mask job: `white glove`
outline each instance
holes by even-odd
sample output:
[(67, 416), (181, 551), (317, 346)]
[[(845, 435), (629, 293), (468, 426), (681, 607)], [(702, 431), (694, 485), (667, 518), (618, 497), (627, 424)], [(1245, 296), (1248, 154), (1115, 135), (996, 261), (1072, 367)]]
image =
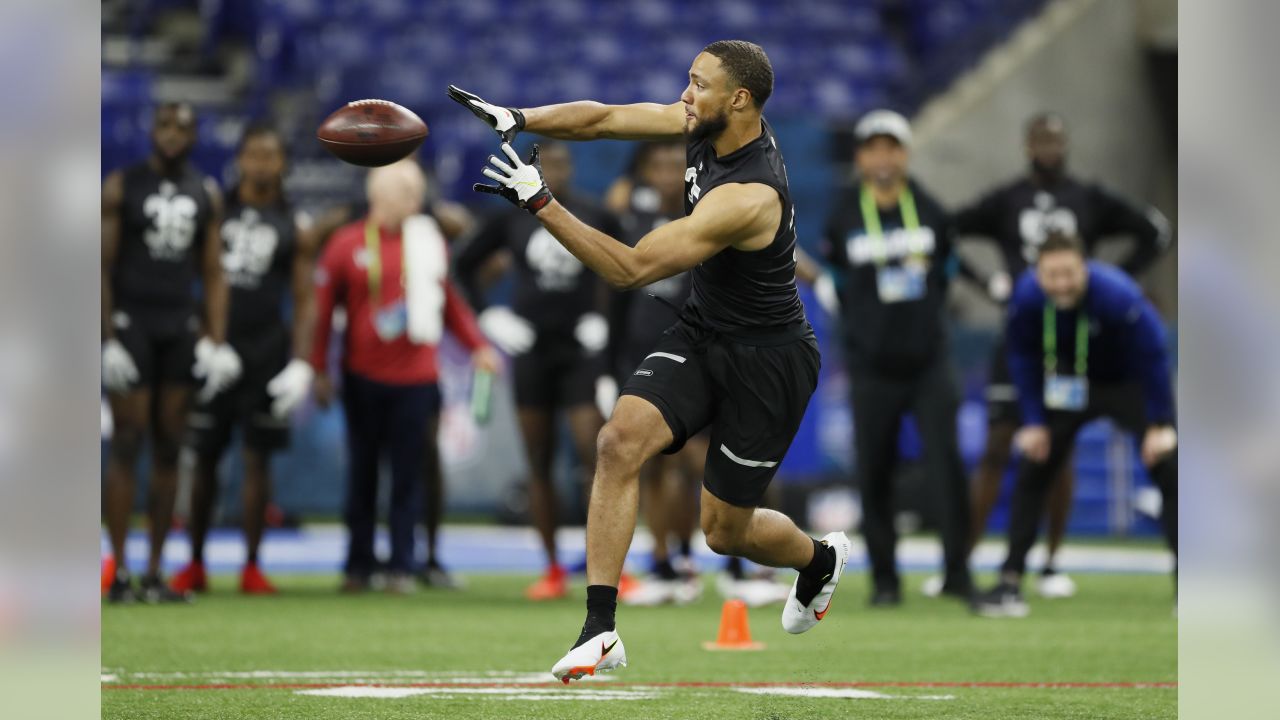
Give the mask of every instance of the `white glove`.
[(196, 343), (195, 354), (196, 360), (192, 370), (194, 377), (205, 380), (204, 384), (197, 396), (200, 401), (207, 401), (233, 384), (241, 375), (241, 363), (239, 357), (229, 344), (216, 344), (207, 337), (203, 337)]
[(518, 109), (499, 106), (489, 103), (477, 96), (453, 85), (449, 85), (447, 90), (449, 97), (465, 107), (491, 127), (497, 132), (504, 142), (510, 143), (517, 133), (525, 127), (525, 119), (523, 113)]
[(987, 282), (987, 291), (990, 298), (997, 302), (1005, 302), (1009, 297), (1012, 290), (1012, 281), (1008, 273), (1003, 271), (999, 271), (990, 276)]
[(598, 313), (591, 312), (581, 316), (576, 325), (574, 333), (576, 339), (584, 350), (591, 354), (599, 353), (607, 346), (609, 335), (609, 326), (604, 317)]
[(102, 348), (102, 383), (109, 392), (123, 392), (139, 379), (139, 373), (133, 359), (123, 345), (115, 337), (104, 342)]
[(619, 397), (619, 390), (615, 379), (608, 375), (602, 375), (597, 380), (595, 386), (595, 398), (596, 404), (603, 418), (609, 419)]
[(504, 306), (492, 306), (481, 312), (477, 320), (482, 332), (496, 345), (508, 355), (520, 355), (532, 348), (536, 340), (536, 332), (528, 322)]
[(295, 357), (276, 375), (269, 381), (266, 387), (267, 393), (273, 398), (272, 413), (276, 418), (285, 418), (304, 400), (310, 391), (312, 381), (314, 377), (314, 371), (310, 363)]
[(813, 282), (813, 290), (818, 303), (829, 316), (834, 317), (839, 314), (839, 299), (833, 277), (830, 272), (824, 272)]

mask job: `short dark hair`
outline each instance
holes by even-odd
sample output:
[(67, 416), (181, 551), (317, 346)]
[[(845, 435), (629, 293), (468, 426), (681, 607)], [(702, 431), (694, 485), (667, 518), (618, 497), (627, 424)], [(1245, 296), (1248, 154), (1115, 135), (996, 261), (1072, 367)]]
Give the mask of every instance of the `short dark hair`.
[(1026, 121), (1025, 128), (1025, 135), (1030, 136), (1033, 131), (1039, 127), (1046, 127), (1047, 129), (1060, 131), (1065, 133), (1066, 125), (1062, 116), (1057, 113), (1049, 111), (1042, 111), (1033, 115)]
[(722, 64), (732, 83), (749, 91), (757, 108), (762, 108), (772, 93), (774, 77), (770, 61), (762, 48), (757, 44), (741, 40), (722, 40), (711, 43), (702, 50), (720, 59)]
[(1049, 234), (1040, 246), (1038, 251), (1037, 260), (1050, 252), (1066, 251), (1073, 252), (1083, 257), (1086, 255), (1082, 241), (1077, 235), (1054, 231)]

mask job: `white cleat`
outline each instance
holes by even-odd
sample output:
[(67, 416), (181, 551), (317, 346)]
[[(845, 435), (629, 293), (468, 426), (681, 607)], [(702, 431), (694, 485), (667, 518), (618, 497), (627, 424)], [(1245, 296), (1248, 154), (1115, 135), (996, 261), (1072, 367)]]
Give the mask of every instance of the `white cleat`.
[(553, 666), (552, 673), (556, 679), (567, 685), (572, 680), (578, 680), (588, 675), (594, 676), (598, 673), (607, 672), (621, 666), (625, 667), (627, 663), (625, 649), (616, 631), (607, 631), (597, 635), (581, 645), (572, 649)]
[(623, 604), (631, 606), (650, 607), (675, 602), (679, 586), (683, 583), (679, 580), (666, 580), (654, 578), (643, 581), (622, 600)]
[(851, 544), (844, 532), (833, 532), (825, 536), (821, 542), (833, 548), (836, 554), (834, 571), (808, 606), (801, 605), (796, 596), (796, 586), (799, 576), (791, 588), (782, 612), (782, 626), (788, 633), (797, 634), (806, 632), (824, 618), (830, 608), (832, 597), (851, 553)]
[(945, 581), (944, 577), (940, 575), (935, 575), (926, 579), (922, 584), (921, 589), (921, 593), (924, 597), (931, 598), (936, 598), (941, 596)]
[(1064, 573), (1055, 572), (1046, 575), (1042, 574), (1036, 581), (1037, 594), (1046, 599), (1061, 599), (1073, 597), (1077, 590), (1076, 585), (1072, 579)]

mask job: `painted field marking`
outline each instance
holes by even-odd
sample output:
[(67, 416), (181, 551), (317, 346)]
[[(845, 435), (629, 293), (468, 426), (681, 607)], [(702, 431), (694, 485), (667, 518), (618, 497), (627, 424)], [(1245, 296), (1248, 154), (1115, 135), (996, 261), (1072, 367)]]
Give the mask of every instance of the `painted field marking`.
[(641, 688), (617, 690), (588, 690), (568, 691), (557, 688), (527, 687), (512, 686), (508, 687), (477, 687), (473, 686), (448, 688), (430, 687), (341, 686), (328, 688), (295, 691), (296, 695), (351, 698), (397, 699), (416, 696), (430, 696), (440, 699), (474, 696), (508, 700), (585, 701), (644, 700), (658, 697), (658, 692)]
[[(610, 688), (864, 688), (938, 688), (985, 689), (1178, 689), (1178, 682), (1073, 682), (949, 681), (856, 681), (842, 682), (764, 681), (742, 682), (716, 681), (683, 681), (679, 682), (610, 682)], [(419, 682), (397, 683), (243, 683), (169, 684), (109, 683), (101, 685), (103, 690), (163, 691), (328, 689), (338, 687), (373, 687), (430, 689), (558, 687), (553, 680), (536, 682)]]
[(809, 688), (782, 686), (767, 686), (765, 687), (736, 687), (730, 688), (740, 693), (775, 696), (801, 697), (808, 698), (837, 698), (860, 699), (893, 700), (905, 699), (916, 700), (955, 700), (955, 695), (931, 695), (899, 696), (889, 695), (873, 691), (854, 688), (840, 688), (818, 687)]

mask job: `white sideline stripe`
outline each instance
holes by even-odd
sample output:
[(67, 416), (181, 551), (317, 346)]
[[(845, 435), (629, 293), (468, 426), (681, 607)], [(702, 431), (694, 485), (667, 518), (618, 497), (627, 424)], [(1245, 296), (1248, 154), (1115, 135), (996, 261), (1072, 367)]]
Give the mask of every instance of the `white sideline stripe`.
[(418, 696), (435, 696), (446, 699), (462, 696), (485, 696), (497, 699), (517, 700), (584, 701), (642, 700), (658, 698), (659, 692), (651, 689), (579, 690), (570, 693), (558, 688), (405, 688), (359, 686), (347, 686), (294, 691), (298, 695), (329, 697), (395, 699)]
[(912, 696), (892, 695), (871, 691), (852, 688), (828, 688), (784, 687), (769, 687), (736, 687), (732, 689), (740, 693), (760, 695), (817, 698), (877, 699), (882, 700), (906, 699), (915, 700), (955, 700), (955, 695), (916, 695)]
[(777, 465), (777, 461), (759, 461), (740, 458), (731, 451), (722, 443), (720, 449), (729, 459), (741, 465), (749, 467), (761, 467), (770, 468)]
[(687, 358), (670, 353), (662, 352), (655, 352), (646, 356), (645, 360), (655, 357), (659, 357), (669, 359), (681, 363), (685, 363)]

